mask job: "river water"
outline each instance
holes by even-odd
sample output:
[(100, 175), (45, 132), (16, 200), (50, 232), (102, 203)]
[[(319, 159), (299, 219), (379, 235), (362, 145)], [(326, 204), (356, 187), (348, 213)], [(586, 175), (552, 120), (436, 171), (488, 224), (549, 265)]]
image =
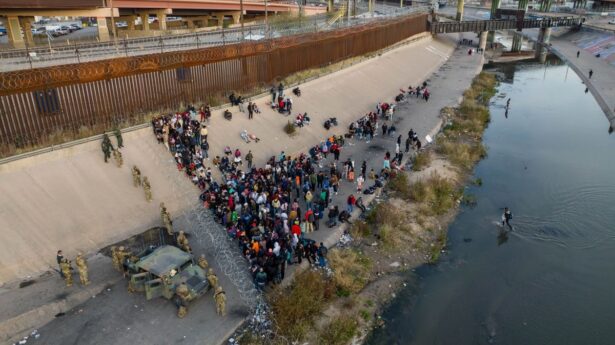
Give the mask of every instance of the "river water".
[[(468, 193), (475, 195), (479, 203), (473, 208), (464, 207), (449, 229), (449, 250), (435, 266), (424, 266), (408, 274), (408, 285), (384, 312), (386, 326), (372, 335), (367, 344), (483, 344), (556, 345), (615, 344), (615, 135), (608, 136), (609, 124), (601, 109), (575, 73), (562, 63), (547, 66), (532, 62), (494, 67), (504, 77), (492, 102), (491, 109), (492, 120), (484, 136), (489, 156), (477, 165), (473, 175), (482, 179), (483, 185), (468, 188)], [(513, 211), (513, 231), (507, 232), (498, 223), (505, 205)], [(510, 96), (511, 107), (506, 119), (504, 105)]]

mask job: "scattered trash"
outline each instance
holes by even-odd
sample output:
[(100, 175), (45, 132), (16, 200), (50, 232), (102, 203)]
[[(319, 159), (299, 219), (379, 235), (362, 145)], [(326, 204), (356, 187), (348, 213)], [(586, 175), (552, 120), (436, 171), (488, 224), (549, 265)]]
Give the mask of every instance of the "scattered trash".
[(399, 267), (402, 265), (398, 262), (396, 261), (392, 263), (388, 266), (392, 267), (397, 268), (395, 267)]
[(34, 337), (36, 339), (38, 339), (40, 336), (40, 334), (35, 334)]
[(109, 288), (107, 288), (107, 291), (110, 292), (112, 290)]
[(408, 285), (405, 283), (403, 283), (403, 286), (406, 287)]

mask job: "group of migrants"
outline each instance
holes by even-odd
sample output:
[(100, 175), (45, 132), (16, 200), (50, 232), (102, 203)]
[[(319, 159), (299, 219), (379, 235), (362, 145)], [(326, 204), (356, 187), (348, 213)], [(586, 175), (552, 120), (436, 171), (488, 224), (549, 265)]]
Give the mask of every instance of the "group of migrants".
[[(386, 152), (382, 167), (376, 172), (373, 167), (368, 171), (367, 161), (363, 161), (359, 168), (350, 157), (340, 162), (342, 149), (349, 138), (369, 141), (376, 136), (381, 125), (383, 136), (397, 136), (393, 118), (396, 104), (378, 103), (376, 109), (351, 124), (346, 135), (332, 135), (310, 149), (307, 153), (291, 156), (282, 151), (278, 155), (270, 157), (264, 166), (256, 167), (253, 162), (254, 157), (251, 151), (244, 155), (240, 149), (227, 146), (210, 161), (206, 121), (195, 121), (194, 107), (189, 107), (185, 112), (157, 117), (153, 122), (153, 130), (160, 143), (164, 144), (174, 156), (178, 169), (184, 171), (191, 180), (201, 191), (200, 198), (204, 206), (212, 211), (216, 221), (224, 227), (229, 237), (235, 240), (249, 264), (256, 287), (262, 290), (269, 282), (278, 283), (284, 278), (287, 266), (307, 260), (312, 265), (323, 267), (327, 265), (327, 248), (322, 244), (310, 239), (310, 233), (344, 222), (349, 223), (354, 207), (365, 210), (361, 194), (378, 194), (387, 179), (403, 169), (401, 165), (404, 152), (400, 147), (402, 135), (397, 138), (395, 157)], [(331, 204), (333, 196), (339, 193), (342, 179), (356, 184), (356, 195), (349, 195), (344, 210)], [(285, 100), (283, 86), (271, 89), (272, 107), (280, 108), (279, 101)], [(411, 130), (405, 142), (407, 153), (410, 148), (420, 149), (421, 144), (416, 133)], [(428, 100), (428, 91), (425, 84), (415, 88), (409, 87), (403, 98), (417, 94)], [(219, 170), (222, 180), (217, 182), (212, 176), (212, 168)], [(325, 125), (337, 125), (337, 121), (332, 117)], [(301, 93), (297, 88), (295, 93), (298, 97)], [(165, 224), (171, 221), (162, 217)], [(374, 182), (369, 186), (365, 186), (370, 180)], [(329, 153), (334, 159), (327, 160)]]

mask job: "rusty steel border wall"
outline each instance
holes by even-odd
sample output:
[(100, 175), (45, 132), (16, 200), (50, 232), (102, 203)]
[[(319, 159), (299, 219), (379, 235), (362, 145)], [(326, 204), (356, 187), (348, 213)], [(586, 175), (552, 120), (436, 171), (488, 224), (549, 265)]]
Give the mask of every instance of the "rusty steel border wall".
[(0, 73), (0, 147), (23, 147), (44, 144), (47, 136), (56, 131), (69, 131), (78, 132), (80, 128), (102, 126), (109, 128), (115, 124), (135, 118), (139, 114), (177, 110), (181, 104), (199, 104), (207, 101), (211, 95), (219, 95), (234, 91), (239, 93), (264, 87), (279, 79), (299, 71), (320, 67), (352, 57), (383, 49), (416, 34), (428, 31), (427, 14), (417, 14), (397, 19), (322, 33), (314, 33), (249, 43), (123, 58)]

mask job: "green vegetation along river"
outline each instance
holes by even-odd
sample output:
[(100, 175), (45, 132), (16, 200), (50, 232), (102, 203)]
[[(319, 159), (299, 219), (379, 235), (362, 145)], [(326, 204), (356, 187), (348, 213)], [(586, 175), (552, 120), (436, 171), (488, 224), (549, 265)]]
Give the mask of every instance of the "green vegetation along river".
[[(501, 82), (490, 107), (492, 120), (483, 138), (489, 155), (476, 166), (473, 178), (482, 178), (482, 186), (470, 186), (466, 192), (476, 196), (478, 203), (474, 208), (464, 207), (449, 229), (449, 250), (437, 265), (422, 267), (408, 274), (408, 286), (392, 302), (384, 314), (386, 326), (372, 334), (367, 344), (455, 344), (521, 344), (526, 345), (615, 344), (615, 136), (607, 133), (609, 124), (597, 103), (574, 72), (558, 60), (551, 59), (547, 66), (532, 62), (495, 66), (491, 69), (500, 76)], [(499, 224), (504, 206), (511, 207), (513, 231), (508, 231)], [(511, 97), (511, 106), (505, 117), (505, 103)]]

